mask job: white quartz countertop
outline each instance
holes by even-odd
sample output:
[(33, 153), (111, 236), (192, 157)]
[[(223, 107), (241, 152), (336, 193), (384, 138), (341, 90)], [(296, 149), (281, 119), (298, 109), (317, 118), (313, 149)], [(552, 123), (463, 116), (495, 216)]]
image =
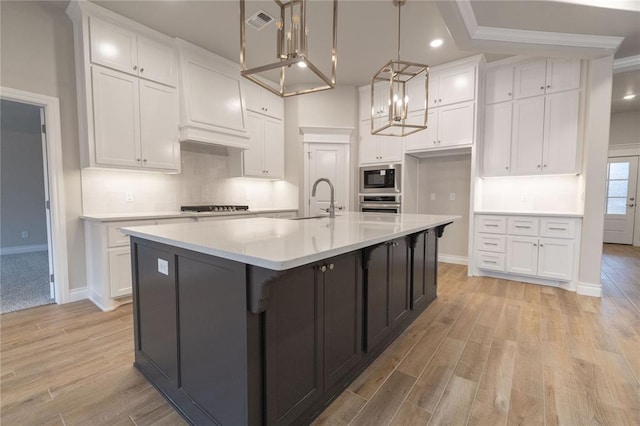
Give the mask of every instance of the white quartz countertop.
[(133, 220), (141, 220), (164, 219), (192, 217), (225, 216), (251, 215), (272, 213), (298, 211), (295, 209), (282, 209), (253, 209), (246, 211), (222, 212), (179, 212), (173, 211), (169, 212), (137, 213), (98, 214), (92, 215), (84, 215), (80, 217), (85, 220), (97, 222), (109, 222)]
[(489, 211), (491, 210), (484, 211), (476, 210), (474, 213), (478, 215), (494, 215), (517, 216), (533, 216), (556, 217), (579, 218), (583, 217), (583, 213), (569, 212), (556, 212), (534, 211)]
[(356, 250), (458, 220), (461, 216), (440, 215), (340, 212), (334, 220), (327, 217), (313, 219), (297, 220), (262, 218), (251, 218), (192, 223), (159, 225), (123, 228), (122, 232), (129, 235), (210, 255), (274, 270), (285, 270)]

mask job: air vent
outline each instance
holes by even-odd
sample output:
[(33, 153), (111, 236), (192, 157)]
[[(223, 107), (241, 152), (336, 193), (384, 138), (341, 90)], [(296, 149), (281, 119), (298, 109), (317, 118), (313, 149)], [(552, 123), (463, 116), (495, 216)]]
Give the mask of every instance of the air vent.
[(260, 10), (245, 20), (248, 25), (257, 30), (261, 30), (274, 20), (274, 18), (262, 10)]

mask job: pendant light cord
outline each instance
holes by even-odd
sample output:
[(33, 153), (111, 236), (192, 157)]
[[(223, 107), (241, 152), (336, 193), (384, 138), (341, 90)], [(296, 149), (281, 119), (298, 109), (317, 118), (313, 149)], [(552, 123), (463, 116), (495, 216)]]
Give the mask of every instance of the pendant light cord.
[(400, 61), (400, 47), (401, 45), (400, 38), (401, 30), (400, 32), (401, 24), (401, 8), (403, 4), (401, 0), (398, 4), (398, 33), (397, 54), (397, 60)]

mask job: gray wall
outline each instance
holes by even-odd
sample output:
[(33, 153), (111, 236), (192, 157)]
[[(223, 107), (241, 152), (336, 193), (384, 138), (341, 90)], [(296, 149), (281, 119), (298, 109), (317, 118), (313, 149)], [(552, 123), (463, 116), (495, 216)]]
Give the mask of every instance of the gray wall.
[(72, 24), (64, 12), (65, 2), (4, 1), (0, 1), (0, 29), (1, 45), (0, 85), (55, 97), (60, 99), (64, 182), (66, 202), (66, 220), (69, 267), (69, 289), (77, 288), (86, 286), (84, 239), (83, 227), (80, 219), (81, 211), (81, 188), (79, 155)]
[[(0, 107), (0, 245), (2, 249), (23, 246), (47, 244), (46, 219), (44, 204), (45, 199), (42, 148), (42, 140), (40, 130), (40, 108), (2, 100)], [(27, 231), (28, 237), (22, 238), (22, 231)]]
[(611, 120), (609, 145), (630, 144), (640, 144), (640, 111), (629, 111), (612, 114)]
[[(418, 173), (418, 213), (436, 214), (459, 215), (463, 217), (446, 228), (443, 236), (439, 243), (439, 254), (444, 255), (450, 255), (468, 258), (470, 190), (471, 155), (454, 155), (440, 157), (420, 159)], [(450, 202), (450, 193), (455, 193), (455, 200)], [(435, 193), (435, 200), (431, 200), (431, 193)]]

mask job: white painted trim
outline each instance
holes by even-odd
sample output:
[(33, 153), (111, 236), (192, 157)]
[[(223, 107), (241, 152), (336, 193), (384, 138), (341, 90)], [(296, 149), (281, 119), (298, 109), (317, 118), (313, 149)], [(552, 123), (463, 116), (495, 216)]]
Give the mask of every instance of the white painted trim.
[[(302, 216), (309, 216), (310, 212), (311, 184), (312, 184), (309, 180), (309, 175), (310, 159), (308, 154), (311, 148), (311, 144), (318, 145), (325, 144), (316, 142), (310, 143), (305, 142), (303, 145), (304, 167), (303, 174), (304, 172), (303, 183), (303, 203)], [(344, 187), (346, 192), (345, 201), (345, 210), (351, 210), (351, 200), (350, 196), (351, 180), (351, 162), (350, 147), (345, 147), (345, 153), (346, 153), (344, 174), (345, 178), (345, 183)]]
[(468, 257), (454, 255), (440, 254), (439, 254), (438, 258), (438, 262), (454, 264), (461, 265), (468, 265)]
[(614, 60), (613, 65), (613, 73), (616, 74), (625, 72), (632, 71), (640, 70), (640, 55), (630, 56), (631, 57), (622, 58)]
[(611, 157), (636, 156), (640, 156), (640, 144), (619, 144), (617, 145), (609, 145), (608, 156)]
[(602, 286), (597, 284), (585, 283), (578, 282), (576, 290), (577, 294), (582, 295), (594, 297), (602, 297)]
[(69, 290), (69, 298), (68, 303), (87, 299), (89, 298), (89, 291), (88, 287), (84, 287), (80, 288), (74, 289)]
[(302, 143), (334, 143), (351, 144), (351, 137), (355, 129), (351, 128), (316, 127), (315, 127), (302, 126), (304, 127), (300, 127), (300, 135), (302, 135)]
[(55, 283), (55, 301), (59, 304), (69, 302), (68, 252), (67, 252), (66, 217), (63, 165), (62, 157), (60, 111), (58, 98), (0, 86), (0, 98), (12, 101), (34, 105), (44, 108), (45, 113), (47, 157), (48, 174), (52, 236), (51, 246), (54, 265)]
[(45, 251), (49, 250), (47, 244), (39, 244), (37, 245), (29, 245), (9, 247), (4, 247), (0, 248), (0, 255), (20, 254), (36, 252)]

